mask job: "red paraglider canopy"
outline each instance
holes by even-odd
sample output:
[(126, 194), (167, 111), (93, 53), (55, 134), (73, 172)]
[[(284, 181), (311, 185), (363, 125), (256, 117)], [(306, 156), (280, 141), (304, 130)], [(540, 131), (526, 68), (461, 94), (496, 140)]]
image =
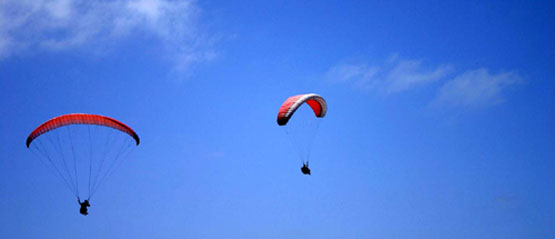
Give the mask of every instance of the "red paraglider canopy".
[(56, 117), (49, 120), (42, 124), (33, 131), (28, 137), (26, 141), (26, 145), (28, 148), (33, 140), (43, 134), (47, 132), (55, 129), (61, 127), (74, 124), (87, 124), (104, 126), (116, 129), (121, 131), (131, 136), (136, 141), (136, 145), (139, 145), (140, 140), (137, 134), (128, 126), (117, 120), (104, 116), (91, 114), (77, 113), (72, 114), (68, 114)]
[(316, 94), (313, 93), (309, 94), (305, 94), (293, 96), (288, 98), (282, 105), (279, 110), (277, 120), (278, 125), (282, 126), (286, 125), (289, 120), (297, 109), (305, 102), (311, 107), (315, 114), (318, 118), (324, 117), (327, 111), (327, 106), (325, 100), (320, 96)]

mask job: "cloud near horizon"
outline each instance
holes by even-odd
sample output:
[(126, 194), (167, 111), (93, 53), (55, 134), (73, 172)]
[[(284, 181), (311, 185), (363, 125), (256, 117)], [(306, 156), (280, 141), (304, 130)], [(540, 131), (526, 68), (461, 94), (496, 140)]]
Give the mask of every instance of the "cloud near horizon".
[(0, 2), (0, 59), (9, 57), (29, 49), (43, 49), (53, 51), (67, 50), (85, 46), (90, 47), (109, 48), (112, 43), (135, 34), (143, 34), (157, 40), (162, 45), (166, 52), (166, 56), (174, 60), (177, 68), (185, 69), (192, 63), (208, 60), (214, 58), (214, 52), (209, 48), (210, 42), (199, 30), (199, 21), (200, 9), (196, 6), (194, 1), (186, 0), (171, 1), (167, 0), (124, 0), (102, 1), (68, 0), (47, 1), (43, 0), (9, 0)]
[(382, 65), (354, 64), (338, 64), (331, 67), (326, 74), (326, 78), (333, 82), (347, 84), (354, 88), (371, 92), (376, 94), (388, 96), (426, 87), (433, 88), (436, 97), (430, 100), (430, 105), (463, 108), (471, 108), (489, 106), (503, 102), (502, 93), (510, 86), (523, 82), (522, 78), (517, 73), (507, 71), (492, 75), (487, 68), (468, 70), (458, 74), (449, 64), (443, 64), (436, 66), (425, 66), (422, 60), (407, 60), (399, 59), (398, 55), (394, 55)]

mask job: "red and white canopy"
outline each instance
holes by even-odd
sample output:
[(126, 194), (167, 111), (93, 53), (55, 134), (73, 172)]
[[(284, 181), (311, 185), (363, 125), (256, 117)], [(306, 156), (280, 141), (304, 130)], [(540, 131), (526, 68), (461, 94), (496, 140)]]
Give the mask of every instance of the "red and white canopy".
[(315, 116), (320, 118), (325, 116), (327, 111), (327, 107), (326, 102), (323, 97), (313, 93), (308, 94), (303, 94), (290, 97), (282, 104), (279, 110), (277, 120), (278, 125), (282, 126), (286, 125), (289, 120), (297, 109), (305, 102), (311, 107), (315, 114)]

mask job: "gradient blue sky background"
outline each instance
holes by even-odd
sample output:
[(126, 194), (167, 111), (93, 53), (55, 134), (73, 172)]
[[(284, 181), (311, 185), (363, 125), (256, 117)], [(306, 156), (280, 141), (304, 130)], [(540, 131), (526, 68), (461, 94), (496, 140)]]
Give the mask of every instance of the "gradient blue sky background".
[[(183, 1), (149, 0), (86, 1), (6, 1), (0, 3), (0, 238), (397, 238), (552, 238), (555, 233), (555, 67), (555, 1)], [(76, 112), (96, 113), (117, 118), (135, 129), (143, 141), (116, 174), (100, 188), (87, 217), (80, 216), (74, 197), (25, 147), (25, 138), (36, 126), (54, 116)], [(300, 163), (283, 130), (276, 125), (277, 109), (288, 96), (310, 92), (318, 93), (327, 99), (329, 110), (314, 141), (310, 177), (300, 174)]]

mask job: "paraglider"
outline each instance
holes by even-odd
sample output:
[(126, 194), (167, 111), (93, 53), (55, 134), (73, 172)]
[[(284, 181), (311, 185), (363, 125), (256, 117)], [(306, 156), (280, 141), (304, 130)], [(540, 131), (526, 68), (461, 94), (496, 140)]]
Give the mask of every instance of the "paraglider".
[(78, 202), (80, 206), (80, 213), (85, 216), (88, 215), (88, 211), (87, 207), (90, 207), (90, 204), (88, 200), (84, 200), (84, 202), (82, 202), (81, 203), (80, 198), (78, 198)]
[(303, 166), (301, 168), (301, 172), (306, 175), (309, 174), (307, 175), (311, 175), (310, 170), (310, 168), (308, 166), (308, 160), (305, 164), (303, 161)]
[[(26, 145), (32, 152), (38, 155), (38, 159), (50, 169), (78, 199), (81, 214), (88, 215), (89, 200), (97, 191), (100, 185), (116, 170), (123, 160), (140, 142), (138, 135), (128, 126), (117, 120), (104, 116), (91, 114), (75, 113), (59, 116), (51, 119), (38, 126), (27, 138)], [(81, 198), (87, 198), (82, 203)]]
[[(290, 97), (282, 104), (278, 112), (277, 121), (278, 125), (284, 127), (285, 131), (290, 138), (294, 146), (296, 147), (303, 164), (301, 168), (301, 172), (306, 175), (311, 175), (310, 170), (308, 166), (308, 162), (310, 158), (310, 150), (313, 139), (319, 126), (320, 121), (319, 119), (324, 117), (327, 112), (327, 104), (323, 97), (313, 93), (309, 94), (303, 94)], [(293, 115), (298, 115), (295, 120), (291, 121)], [(303, 106), (308, 105), (310, 109), (303, 108)]]

